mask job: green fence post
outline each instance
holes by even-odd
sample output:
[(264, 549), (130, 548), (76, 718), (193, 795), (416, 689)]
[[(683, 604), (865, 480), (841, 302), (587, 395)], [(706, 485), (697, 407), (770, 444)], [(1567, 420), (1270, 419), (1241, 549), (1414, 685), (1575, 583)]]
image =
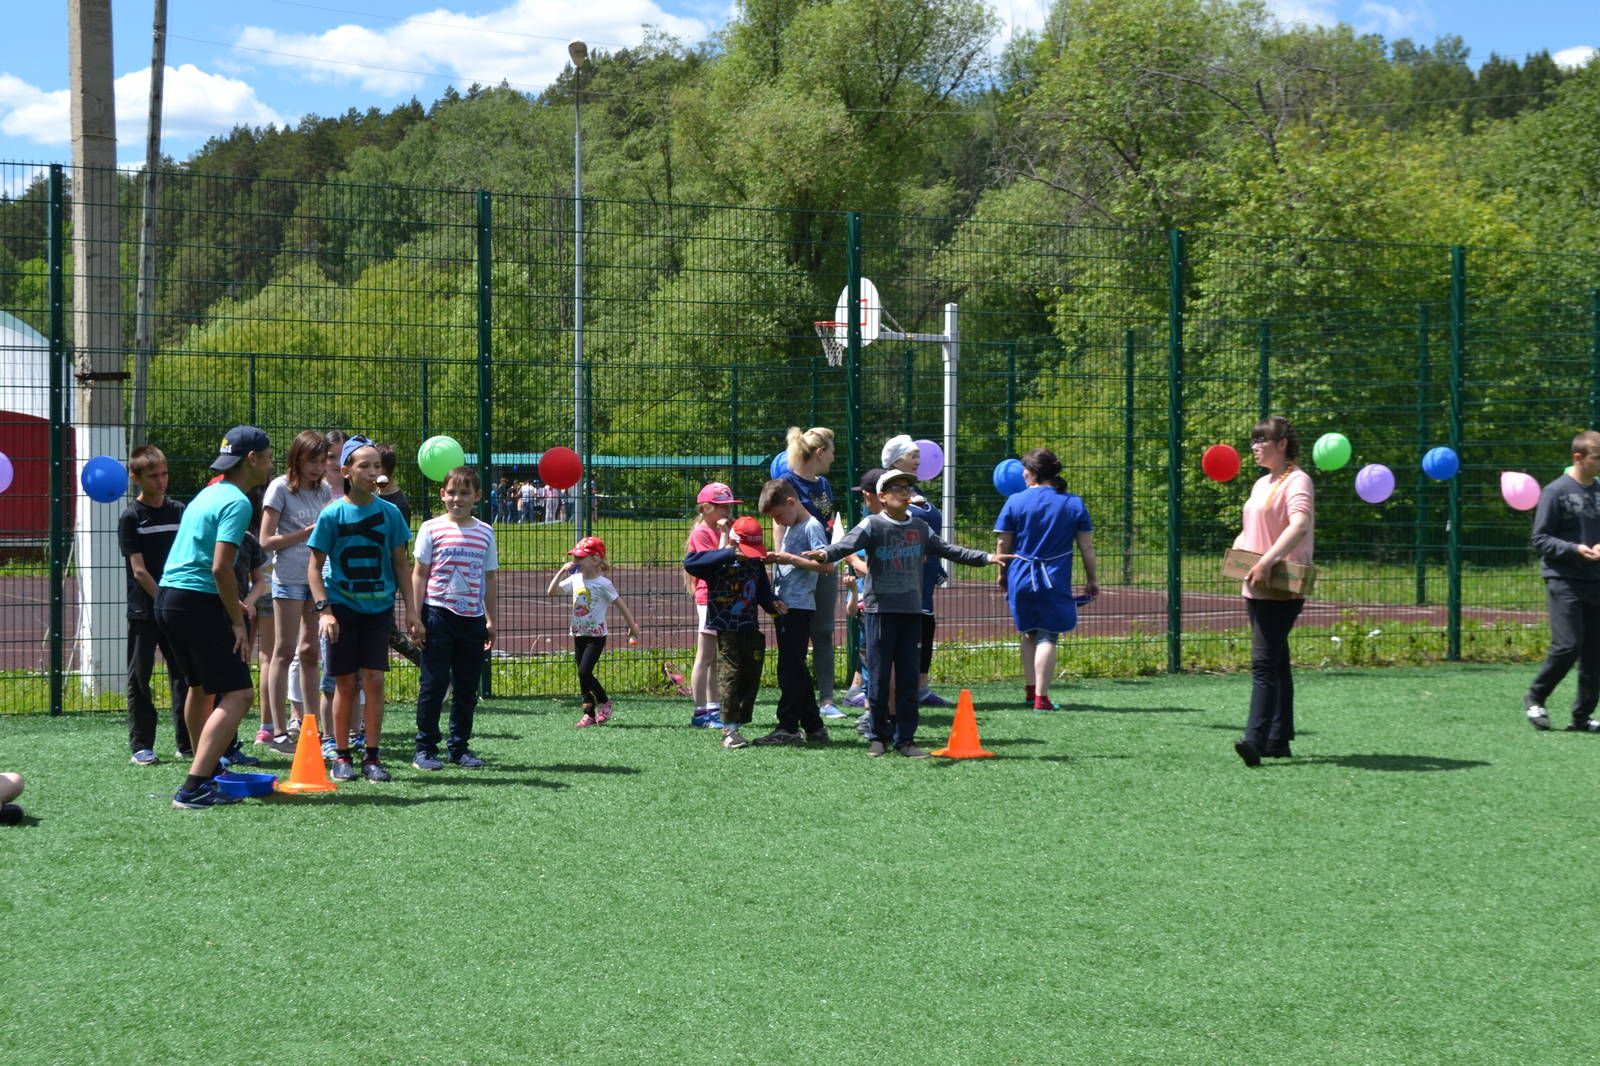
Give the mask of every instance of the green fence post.
[(1264, 319), (1259, 322), (1258, 333), (1258, 418), (1264, 420), (1271, 414), (1270, 403), (1270, 323)]
[(1593, 289), (1591, 293), (1591, 343), (1590, 384), (1590, 408), (1588, 426), (1591, 430), (1600, 424), (1600, 289)]
[[(477, 263), (477, 331), (478, 471), (480, 482), (487, 489), (492, 469), (492, 355), (493, 351), (492, 316), (492, 214), (490, 193), (479, 190), (476, 195)], [(482, 669), (480, 681), (482, 696), (488, 698), (494, 696), (492, 658), (486, 657)], [(479, 505), (479, 519), (487, 522), (492, 521), (486, 491)]]
[[(1451, 249), (1450, 398), (1450, 445), (1458, 456), (1462, 456), (1463, 419), (1462, 398), (1467, 321), (1466, 248), (1454, 245)], [(1450, 479), (1448, 487), (1448, 661), (1459, 661), (1461, 657), (1461, 551), (1462, 547), (1460, 477)]]
[(730, 464), (730, 483), (738, 484), (738, 470), (740, 463), (738, 438), (739, 434), (738, 412), (739, 408), (739, 384), (740, 378), (738, 364), (730, 365), (729, 439), (728, 437)]
[(1006, 391), (1007, 398), (1006, 409), (1006, 445), (1005, 458), (1016, 456), (1016, 413), (1017, 407), (1016, 398), (1017, 376), (1017, 342), (1013, 340), (1008, 343), (1008, 367)]
[(49, 634), (49, 714), (60, 715), (64, 704), (64, 603), (65, 563), (68, 549), (64, 520), (67, 505), (64, 438), (67, 428), (64, 409), (66, 348), (64, 322), (64, 174), (59, 163), (49, 167), (47, 222), (48, 305), (50, 360), (50, 417), (49, 468), (50, 499), (49, 540), (50, 621)]
[(430, 437), (429, 426), (430, 422), (429, 401), (429, 361), (424, 357), (420, 363), (419, 383), (420, 389), (420, 422), (419, 427), (422, 441), (426, 441)]
[(813, 353), (810, 357), (810, 383), (811, 387), (810, 400), (810, 418), (808, 425), (814, 427), (820, 425), (820, 369), (818, 357)]
[(248, 424), (256, 426), (257, 420), (257, 353), (253, 351), (248, 354)]
[(1167, 643), (1168, 673), (1177, 673), (1181, 668), (1182, 623), (1181, 520), (1182, 489), (1183, 389), (1183, 349), (1185, 254), (1185, 236), (1181, 230), (1168, 230), (1169, 256), (1168, 418), (1167, 533)]
[[(1125, 332), (1124, 350), (1123, 480), (1122, 488), (1123, 520), (1123, 585), (1133, 584), (1133, 540), (1134, 470), (1134, 416), (1135, 330), (1129, 327)], [(1013, 367), (1012, 380), (1016, 376)]]
[(914, 384), (915, 380), (914, 353), (910, 345), (907, 345), (904, 355), (903, 382), (903, 395), (904, 399), (903, 416), (900, 432), (914, 435), (912, 431), (915, 402)]
[[(1418, 455), (1427, 450), (1430, 433), (1429, 406), (1430, 376), (1429, 343), (1429, 309), (1427, 303), (1417, 305), (1417, 401)], [(1419, 606), (1426, 604), (1427, 590), (1426, 563), (1427, 548), (1426, 541), (1427, 501), (1429, 480), (1419, 469), (1416, 478), (1416, 500), (1414, 542), (1415, 580), (1415, 603)]]

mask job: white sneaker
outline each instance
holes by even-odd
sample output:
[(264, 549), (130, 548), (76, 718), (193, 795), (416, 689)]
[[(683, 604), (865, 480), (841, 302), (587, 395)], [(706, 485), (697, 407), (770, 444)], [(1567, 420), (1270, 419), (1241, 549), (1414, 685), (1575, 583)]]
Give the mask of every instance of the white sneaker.
[(726, 729), (721, 740), (721, 746), (726, 749), (738, 749), (746, 747), (749, 743), (737, 729)]
[(1550, 723), (1547, 710), (1544, 706), (1525, 698), (1525, 713), (1530, 725), (1537, 730), (1544, 731), (1550, 729)]

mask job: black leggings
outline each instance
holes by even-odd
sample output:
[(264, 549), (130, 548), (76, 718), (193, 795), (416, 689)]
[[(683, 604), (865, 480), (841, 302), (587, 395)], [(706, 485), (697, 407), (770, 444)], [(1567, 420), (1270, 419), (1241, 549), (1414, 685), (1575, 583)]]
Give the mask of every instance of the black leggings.
[(604, 650), (607, 638), (603, 636), (574, 636), (575, 656), (582, 700), (585, 707), (608, 702), (607, 694), (595, 675), (594, 670)]

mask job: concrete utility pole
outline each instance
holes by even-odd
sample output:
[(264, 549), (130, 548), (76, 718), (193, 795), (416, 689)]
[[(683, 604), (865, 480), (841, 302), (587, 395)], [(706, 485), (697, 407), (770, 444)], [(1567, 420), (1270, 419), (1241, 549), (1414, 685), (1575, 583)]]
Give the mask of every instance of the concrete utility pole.
[(155, 0), (153, 20), (146, 161), (140, 229), (139, 264), (136, 292), (136, 325), (131, 427), (132, 444), (136, 446), (146, 443), (146, 400), (149, 366), (154, 350), (155, 260), (155, 213), (159, 189), (158, 170), (161, 160), (162, 106), (167, 0)]
[[(101, 453), (126, 462), (128, 449), (123, 421), (123, 355), (120, 314), (120, 271), (111, 0), (68, 0), (73, 175), (71, 179), (73, 276), (73, 338), (75, 353), (75, 455), (79, 474), (84, 461)], [(80, 497), (74, 518), (78, 610), (77, 663), (84, 692), (121, 691), (125, 685), (120, 653), (126, 640), (123, 578), (115, 531), (118, 511), (115, 506), (89, 503)]]

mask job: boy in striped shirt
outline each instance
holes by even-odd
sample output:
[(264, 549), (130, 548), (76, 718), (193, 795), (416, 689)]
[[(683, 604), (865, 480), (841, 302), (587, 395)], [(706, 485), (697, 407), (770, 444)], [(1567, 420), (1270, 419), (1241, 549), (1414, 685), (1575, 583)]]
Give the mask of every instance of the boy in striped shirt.
[(498, 568), (497, 547), (493, 527), (475, 518), (472, 512), (481, 499), (481, 486), (475, 469), (463, 465), (450, 471), (439, 493), (447, 513), (423, 523), (417, 539), (413, 584), (418, 602), (423, 604), (424, 635), (413, 766), (422, 771), (441, 770), (439, 721), (446, 688), (453, 692), (446, 754), (448, 761), (470, 770), (485, 764), (469, 747), (482, 667), (494, 640), (495, 572)]

